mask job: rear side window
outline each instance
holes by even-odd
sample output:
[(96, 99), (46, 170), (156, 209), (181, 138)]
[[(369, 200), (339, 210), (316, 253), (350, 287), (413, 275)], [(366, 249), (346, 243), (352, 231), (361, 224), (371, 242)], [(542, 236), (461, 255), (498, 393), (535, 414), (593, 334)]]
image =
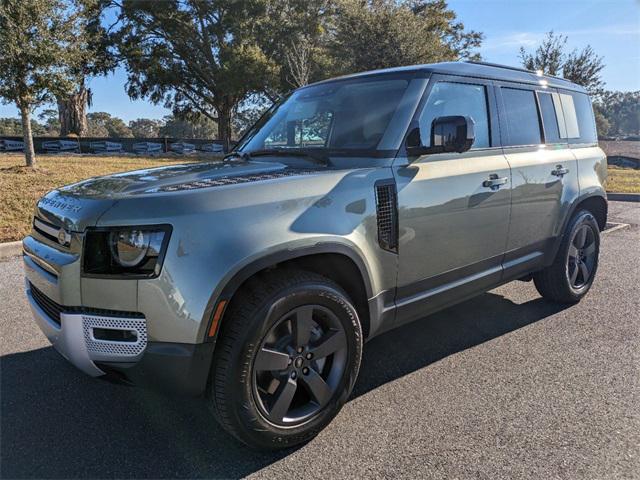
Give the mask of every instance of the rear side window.
[(570, 140), (571, 143), (597, 143), (597, 135), (595, 121), (591, 101), (587, 94), (575, 93), (570, 93), (575, 107), (579, 134), (577, 139)]
[(425, 146), (430, 146), (430, 135), (432, 123), (435, 118), (445, 116), (469, 116), (474, 120), (475, 140), (471, 148), (486, 148), (490, 146), (489, 133), (489, 126), (486, 91), (485, 86), (461, 83), (439, 82), (433, 86), (419, 120), (420, 129), (423, 134), (422, 140)]
[(545, 144), (561, 143), (562, 136), (560, 132), (558, 118), (557, 116), (553, 98), (551, 93), (538, 92), (538, 97), (543, 124)]
[(568, 94), (559, 94), (566, 125), (566, 138), (573, 139), (579, 139), (580, 135), (577, 114), (573, 97)]
[(502, 87), (501, 90), (506, 113), (507, 127), (509, 136), (507, 145), (511, 146), (534, 145), (539, 145), (541, 142), (541, 137), (540, 124), (534, 91), (509, 88)]

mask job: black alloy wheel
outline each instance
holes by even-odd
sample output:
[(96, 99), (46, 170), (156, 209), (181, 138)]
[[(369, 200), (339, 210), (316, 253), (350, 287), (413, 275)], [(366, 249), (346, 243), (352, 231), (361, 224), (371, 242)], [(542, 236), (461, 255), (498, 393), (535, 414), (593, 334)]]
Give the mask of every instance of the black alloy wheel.
[(587, 285), (593, 272), (596, 259), (596, 244), (595, 233), (591, 225), (587, 224), (582, 224), (574, 233), (573, 237), (570, 244), (567, 259), (567, 277), (572, 288), (578, 290)]
[(586, 295), (594, 281), (598, 265), (600, 238), (600, 232), (598, 223), (592, 213), (586, 210), (580, 210), (571, 217), (563, 234), (556, 254), (552, 264), (534, 273), (533, 278), (536, 288), (544, 298), (561, 303), (575, 303), (579, 301)]
[(297, 308), (281, 317), (269, 331), (263, 341), (254, 361), (253, 391), (261, 412), (268, 421), (279, 426), (297, 426), (311, 418), (321, 410), (335, 394), (345, 370), (347, 354), (347, 341), (344, 328), (334, 313), (329, 309), (319, 305), (306, 305)]

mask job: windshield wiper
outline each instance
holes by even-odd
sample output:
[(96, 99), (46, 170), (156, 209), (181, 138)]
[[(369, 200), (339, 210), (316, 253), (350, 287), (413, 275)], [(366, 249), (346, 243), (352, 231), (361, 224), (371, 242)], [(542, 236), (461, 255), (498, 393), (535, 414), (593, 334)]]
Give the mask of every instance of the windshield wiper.
[(223, 157), (223, 161), (227, 161), (236, 158), (247, 161), (250, 160), (249, 154), (242, 152), (232, 151)]
[(250, 158), (262, 156), (276, 156), (305, 157), (310, 159), (325, 166), (328, 164), (328, 159), (327, 155), (324, 155), (319, 152), (299, 149), (263, 149), (261, 150), (257, 150), (246, 153)]

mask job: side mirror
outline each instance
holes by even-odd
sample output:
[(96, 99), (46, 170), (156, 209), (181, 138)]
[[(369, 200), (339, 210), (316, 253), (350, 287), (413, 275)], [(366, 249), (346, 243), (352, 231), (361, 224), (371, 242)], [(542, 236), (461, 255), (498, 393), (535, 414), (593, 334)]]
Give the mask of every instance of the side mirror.
[(448, 116), (444, 117), (438, 117), (432, 121), (430, 136), (430, 146), (422, 146), (420, 129), (417, 127), (411, 130), (406, 139), (406, 148), (408, 156), (416, 156), (428, 154), (456, 152), (461, 153), (468, 151), (471, 147), (475, 139), (474, 121), (469, 116)]
[(448, 116), (446, 117), (438, 117), (433, 121), (431, 131), (431, 145), (434, 147), (441, 147), (443, 152), (453, 152), (462, 153), (468, 151), (471, 147), (475, 139), (474, 121), (469, 116)]

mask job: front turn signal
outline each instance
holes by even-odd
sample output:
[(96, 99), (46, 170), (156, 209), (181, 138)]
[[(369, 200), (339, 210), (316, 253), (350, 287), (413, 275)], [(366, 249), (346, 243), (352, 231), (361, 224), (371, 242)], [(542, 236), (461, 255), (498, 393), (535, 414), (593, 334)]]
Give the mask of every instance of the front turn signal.
[(221, 300), (218, 304), (215, 310), (210, 328), (209, 330), (208, 337), (211, 338), (215, 336), (219, 325), (220, 320), (224, 312), (227, 302), (226, 300)]

